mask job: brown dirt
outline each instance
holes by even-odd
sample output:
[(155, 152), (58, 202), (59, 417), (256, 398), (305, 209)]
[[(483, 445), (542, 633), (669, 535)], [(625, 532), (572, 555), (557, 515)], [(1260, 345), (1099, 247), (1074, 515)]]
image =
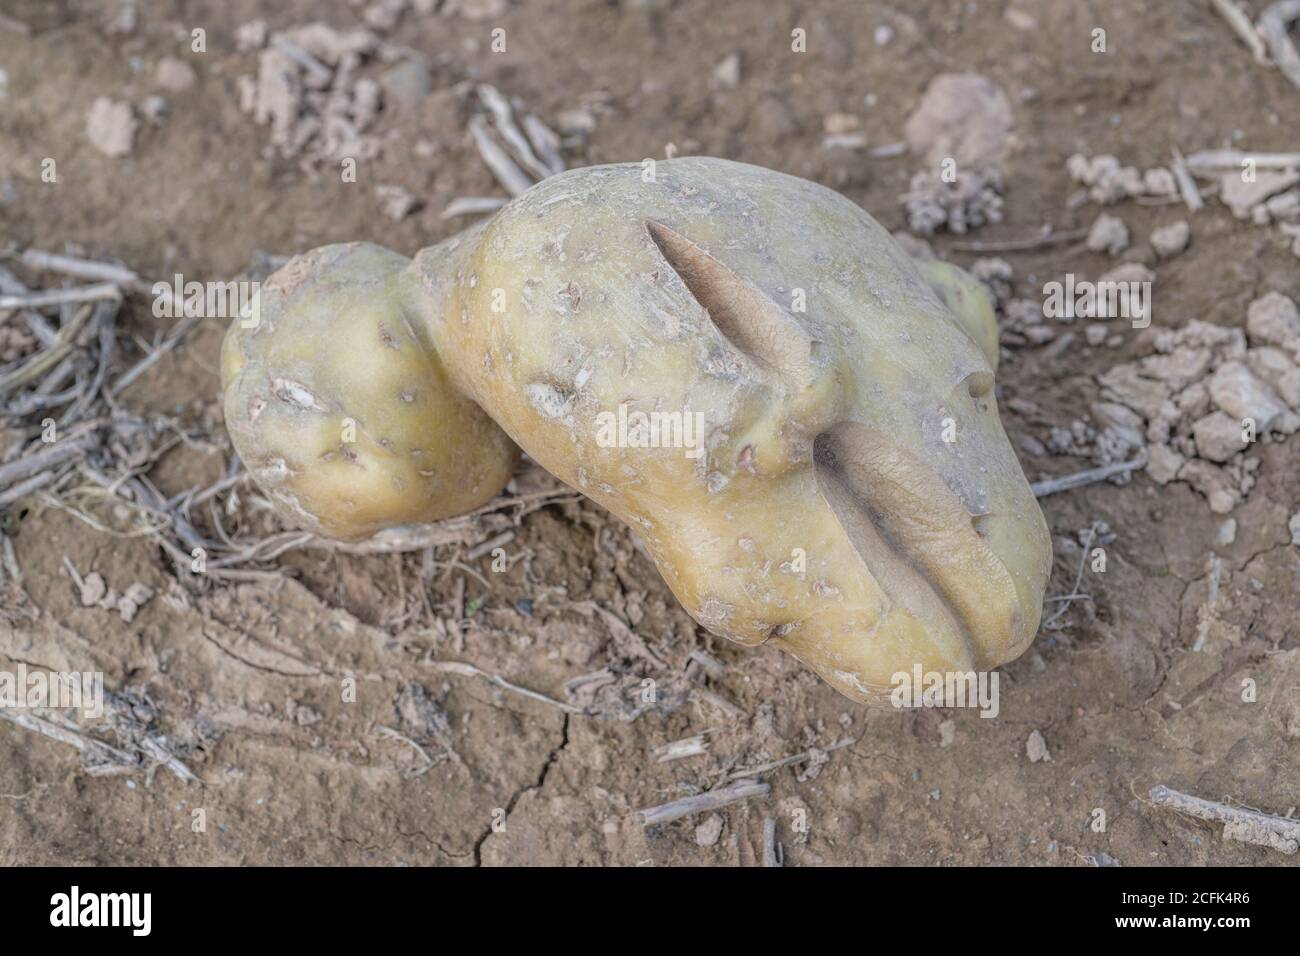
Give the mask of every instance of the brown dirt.
[[(1084, 580), (1091, 595), (1004, 671), (999, 719), (958, 711), (867, 709), (851, 703), (773, 649), (746, 650), (709, 637), (681, 609), (623, 526), (589, 503), (554, 503), (525, 516), (508, 551), (529, 556), (498, 575), (487, 557), (471, 563), (482, 578), (439, 564), (422, 598), (421, 556), (356, 558), (310, 551), (287, 556), (283, 581), (184, 592), (151, 542), (100, 536), (60, 510), (33, 508), (14, 537), (35, 620), (0, 619), (0, 663), (102, 669), (109, 687), (143, 694), (201, 782), (187, 785), (162, 769), (151, 777), (88, 777), (71, 748), (0, 722), (0, 863), (355, 864), (744, 864), (760, 857), (763, 816), (775, 815), (788, 863), (1251, 864), (1287, 862), (1278, 852), (1220, 841), (1219, 828), (1150, 807), (1144, 795), (1156, 783), (1285, 815), (1300, 793), (1300, 650), (1296, 641), (1300, 550), (1290, 545), (1286, 518), (1300, 507), (1300, 439), (1269, 446), (1231, 547), (1214, 547), (1216, 518), (1186, 485), (1100, 484), (1043, 501), (1058, 542), (1100, 518), (1117, 533), (1106, 573)], [(120, 258), (145, 275), (227, 277), (247, 267), (256, 249), (285, 254), (340, 240), (373, 240), (410, 254), (455, 230), (437, 215), (455, 196), (500, 194), (465, 133), (466, 107), (451, 87), (466, 79), (489, 81), (548, 119), (599, 89), (611, 106), (572, 165), (662, 156), (667, 146), (767, 165), (835, 187), (895, 229), (905, 225), (898, 201), (917, 162), (820, 147), (824, 115), (856, 113), (870, 144), (894, 142), (932, 75), (969, 69), (994, 79), (1014, 100), (1018, 145), (1006, 163), (1006, 219), (975, 238), (1021, 237), (1047, 221), (1064, 230), (1089, 225), (1096, 207), (1069, 210), (1068, 154), (1110, 152), (1141, 168), (1166, 162), (1171, 144), (1189, 151), (1240, 140), (1254, 150), (1297, 150), (1300, 93), (1257, 65), (1206, 5), (1032, 3), (1039, 30), (1011, 28), (998, 1), (955, 4), (529, 1), (489, 21), (407, 14), (395, 38), (435, 57), (434, 91), (418, 108), (381, 119), (392, 138), (352, 185), (264, 154), (267, 134), (237, 109), (236, 77), (253, 69), (254, 55), (233, 52), (236, 26), (260, 13), (254, 0), (142, 5), (140, 27), (129, 38), (105, 33), (117, 3), (18, 1), (4, 11), (33, 28), (30, 38), (0, 28), (0, 64), (8, 73), (8, 100), (0, 106), (0, 183), (11, 182), (0, 241)], [(1300, 298), (1300, 268), (1287, 250), (1214, 203), (1194, 217), (1190, 251), (1158, 269), (1157, 325), (1193, 318), (1241, 326), (1249, 300), (1270, 288)], [(177, 446), (150, 475), (166, 495), (217, 479), (228, 454), (217, 411), (219, 326), (211, 323), (124, 395), (129, 407), (175, 415), (210, 432), (213, 445)], [(1098, 396), (1094, 375), (1141, 352), (1136, 336), (1117, 349), (1018, 350), (999, 374), (1004, 420), (1013, 440), (1069, 421)], [(723, 772), (827, 745), (857, 737), (811, 775), (802, 766), (771, 772), (772, 796), (728, 809), (717, 845), (698, 847), (692, 818), (646, 833), (632, 811), (696, 791)], [(658, 681), (660, 704), (633, 718), (571, 716), (471, 677), (436, 672), (427, 660), (460, 660), (561, 699), (566, 680), (605, 667)], [(199, 77), (160, 125), (143, 124), (130, 157), (109, 160), (86, 143), (83, 118), (96, 95), (140, 100), (165, 54), (189, 58)], [(78, 601), (62, 558), (122, 589), (138, 580), (160, 592), (131, 623)], [(1023, 295), (1064, 271), (1097, 276), (1110, 260), (1068, 247), (1011, 255)], [(709, 689), (744, 713), (740, 718), (683, 690), (687, 654), (709, 648), (727, 667)], [(270, 26), (357, 22), (356, 6), (298, 0), (274, 5)], [(1192, 651), (1211, 549), (1225, 561), (1216, 621), (1202, 652)], [(382, 217), (373, 184), (402, 184), (426, 203), (401, 224)], [(1119, 211), (1139, 239), (1185, 210), (1127, 203)], [(710, 729), (707, 755), (657, 764), (653, 748)], [(713, 89), (712, 69), (731, 50), (743, 57), (738, 88)], [(146, 341), (166, 326), (135, 300), (123, 324)], [(1025, 459), (1031, 479), (1087, 467), (1081, 459)], [(1062, 552), (1048, 593), (1065, 594), (1074, 582), (1075, 557)], [(459, 635), (451, 614), (457, 576), (473, 612)], [(183, 38), (194, 25), (208, 29), (208, 53), (191, 55)], [(634, 626), (639, 642), (583, 604), (595, 601)], [(486, 53), (487, 33), (498, 24), (508, 29), (508, 53)], [(1038, 729), (1052, 759), (1030, 763), (1025, 741)], [(793, 26), (808, 29), (810, 53), (794, 58), (788, 43)], [(1089, 52), (1090, 30), (1105, 26), (1112, 53)], [(60, 183), (40, 182), (44, 156), (58, 159)], [(387, 735), (396, 729), (439, 762), (425, 771), (416, 747)], [(193, 809), (206, 809), (207, 831), (191, 832)], [(1258, 684), (1257, 702), (1241, 700), (1245, 679)], [(1006, 409), (1010, 398), (1033, 402), (1035, 413)], [(347, 677), (356, 679), (356, 703), (341, 700)], [(1090, 828), (1095, 808), (1106, 811), (1105, 833)], [(430, 160), (413, 151), (422, 138), (437, 146)], [(886, 47), (872, 39), (881, 24), (895, 33)]]

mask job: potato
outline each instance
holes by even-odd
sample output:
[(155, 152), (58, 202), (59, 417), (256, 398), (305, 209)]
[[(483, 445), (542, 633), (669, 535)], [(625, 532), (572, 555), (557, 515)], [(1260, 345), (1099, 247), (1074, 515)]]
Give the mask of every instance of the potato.
[(464, 513), (492, 499), (510, 479), (518, 449), (475, 404), (451, 387), (442, 364), (423, 329), (409, 325), (401, 309), (393, 306), (393, 293), (409, 260), (371, 244), (330, 245), (296, 258), (261, 285), (249, 316), (234, 321), (225, 336), (221, 361), (227, 426), (234, 446), (261, 488), (290, 522), (331, 537), (354, 541), (389, 526), (432, 521)]
[[(392, 287), (369, 289), (366, 325), (408, 323), (452, 385), (479, 406), (537, 462), (629, 523), (684, 607), (707, 629), (748, 646), (770, 643), (797, 656), (843, 693), (861, 701), (882, 695), (898, 672), (983, 670), (1019, 656), (1036, 633), (1051, 557), (1047, 526), (1002, 429), (992, 392), (998, 342), (993, 313), (978, 283), (951, 265), (914, 262), (872, 218), (845, 198), (814, 184), (749, 165), (692, 157), (657, 163), (582, 168), (548, 179), (469, 232), (419, 253)], [(329, 406), (347, 406), (361, 376), (335, 374)], [(317, 484), (316, 508), (325, 510), (327, 494), (349, 494), (345, 472)], [(319, 359), (300, 351), (295, 382)], [(448, 440), (476, 443), (483, 437), (463, 431)], [(313, 307), (339, 312), (326, 295)], [(380, 257), (377, 272), (396, 265)]]

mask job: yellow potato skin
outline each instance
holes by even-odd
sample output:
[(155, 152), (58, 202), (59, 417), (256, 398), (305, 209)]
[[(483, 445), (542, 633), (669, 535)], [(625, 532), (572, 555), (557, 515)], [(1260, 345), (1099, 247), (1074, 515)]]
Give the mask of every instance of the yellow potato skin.
[(991, 371), (996, 372), (999, 358), (998, 327), (992, 304), (978, 280), (955, 265), (936, 259), (917, 262), (918, 268), (963, 330), (982, 351), (989, 363)]
[[(642, 164), (583, 168), (546, 180), (467, 235), (419, 253), (407, 269), (404, 301), (412, 322), (423, 326), (454, 381), (539, 463), (622, 518), (636, 531), (679, 600), (706, 628), (745, 645), (772, 642), (800, 658), (846, 695), (863, 701), (880, 695), (899, 671), (964, 671), (991, 667), (1020, 655), (1036, 633), (1051, 556), (1047, 527), (998, 420), (992, 390), (997, 326), (979, 286), (957, 269), (919, 266), (863, 211), (828, 189), (756, 167), (708, 158), (658, 162), (653, 182), (644, 181)], [(601, 422), (622, 405), (634, 411), (703, 414), (703, 453), (693, 458), (680, 447), (609, 447), (598, 440)]]
[(357, 540), (394, 525), (427, 522), (465, 513), (491, 500), (509, 480), (517, 459), (517, 448), (478, 407), (451, 386), (437, 352), (407, 323), (397, 299), (398, 279), (409, 260), (371, 244), (327, 246), (296, 258), (261, 285), (250, 318), (233, 321), (223, 343), (221, 362), (227, 427), (238, 453), (262, 489), (291, 523), (336, 539)]

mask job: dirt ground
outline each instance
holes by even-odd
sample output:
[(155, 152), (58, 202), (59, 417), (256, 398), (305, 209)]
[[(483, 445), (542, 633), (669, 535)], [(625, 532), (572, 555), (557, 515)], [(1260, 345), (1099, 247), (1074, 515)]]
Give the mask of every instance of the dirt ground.
[[(1298, 857), (1220, 839), (1221, 828), (1153, 806), (1146, 795), (1156, 784), (1285, 816), (1300, 804), (1300, 552), (1287, 522), (1300, 508), (1300, 439), (1258, 445), (1257, 485), (1235, 511), (1235, 541), (1216, 541), (1221, 520), (1187, 483), (1103, 482), (1041, 500), (1058, 550), (1049, 596), (1073, 593), (1080, 530), (1103, 520), (1115, 535), (1105, 573), (1084, 573), (1077, 598), (1022, 658), (1002, 668), (1001, 714), (862, 707), (843, 698), (790, 657), (713, 638), (688, 617), (620, 521), (526, 466), (507, 504), (433, 552), (370, 556), (298, 549), (257, 567), (280, 574), (247, 581), (181, 581), (152, 538), (106, 533), (37, 497), (6, 521), (24, 581), (0, 615), (0, 667), (97, 670), (198, 779), (188, 783), (162, 765), (124, 774), (90, 774), (74, 747), (0, 721), (0, 864), (739, 865), (761, 863), (764, 819), (773, 818), (787, 865), (934, 864), (1129, 865), (1287, 865)], [(933, 75), (979, 72), (1008, 93), (1016, 120), (1001, 223), (930, 240), (939, 255), (966, 266), (978, 256), (953, 246), (1089, 227), (1100, 208), (1070, 203), (1069, 155), (1110, 153), (1141, 169), (1168, 163), (1171, 149), (1300, 150), (1300, 91), (1257, 63), (1208, 5), (1034, 0), (917, 3), (705, 0), (526, 0), (441, 13), (416, 3), (384, 36), (429, 58), (429, 93), (383, 109), (373, 127), (383, 146), (352, 184), (271, 151), (268, 130), (239, 109), (239, 77), (256, 72), (257, 53), (237, 50), (236, 29), (261, 15), (273, 30), (322, 20), (341, 28), (359, 24), (367, 6), (344, 2), (218, 0), (141, 3), (133, 31), (114, 32), (120, 1), (6, 0), (0, 34), (0, 243), (121, 261), (146, 277), (231, 278), (257, 260), (343, 240), (370, 240), (410, 254), (467, 224), (440, 215), (457, 196), (504, 196), (466, 133), (474, 83), (488, 82), (554, 126), (565, 111), (588, 109), (595, 127), (562, 149), (569, 167), (690, 153), (729, 157), (806, 177), (841, 191), (895, 231), (908, 226), (899, 199), (922, 160), (823, 145), (827, 116), (849, 113), (869, 146), (895, 143)], [(1236, 219), (1217, 201), (1190, 217), (1181, 204), (1116, 204), (1158, 282), (1154, 325), (1173, 329), (1192, 319), (1241, 328), (1249, 302), (1270, 290), (1300, 299), (1300, 262), (1271, 231)], [(185, 436), (148, 468), (164, 497), (219, 480), (232, 453), (221, 424), (218, 354), (224, 324), (209, 321), (120, 395), (124, 407), (173, 420)], [(1017, 449), (1082, 416), (1099, 395), (1097, 375), (1150, 352), (1150, 340), (1128, 331), (1114, 348), (1072, 342), (1008, 347), (998, 378), (1002, 418)], [(109, 158), (87, 141), (85, 116), (99, 95), (134, 103), (159, 92), (157, 63), (170, 55), (193, 66), (193, 84), (165, 92), (168, 114), (140, 125), (128, 155)], [(805, 760), (762, 772), (771, 794), (705, 814), (646, 830), (635, 811), (708, 789), (733, 772), (812, 752)], [(1024, 297), (1066, 271), (1095, 277), (1115, 262), (1074, 242), (1003, 254)], [(157, 594), (131, 619), (82, 602), (64, 561), (122, 591), (138, 581)], [(123, 364), (170, 328), (136, 295), (117, 324)], [(456, 660), (560, 702), (572, 700), (574, 678), (601, 673), (585, 715), (437, 665)], [(1165, 262), (1142, 248), (1151, 229), (1189, 217), (1191, 247)], [(1069, 454), (1021, 455), (1029, 480), (1080, 471), (1092, 462)], [(399, 222), (385, 216), (374, 186), (403, 186), (422, 204)], [(240, 527), (275, 530), (248, 488), (226, 512)], [(467, 546), (511, 527), (504, 572)], [(697, 756), (660, 762), (657, 748), (702, 733), (708, 746)], [(716, 676), (687, 665), (698, 648), (722, 661)], [(90, 505), (102, 528), (119, 528), (112, 504)], [(729, 53), (740, 54), (738, 81), (714, 75)], [(1210, 607), (1210, 553), (1222, 561), (1216, 598)], [(790, 53), (793, 28), (807, 29), (808, 53)], [(1109, 53), (1090, 52), (1095, 26), (1107, 29)], [(58, 183), (41, 181), (45, 157), (57, 159)], [(206, 29), (206, 53), (191, 52), (193, 28)], [(492, 29), (509, 37), (506, 53), (490, 52)], [(655, 703), (639, 702), (643, 679), (656, 681)], [(1034, 731), (1049, 759), (1029, 759)]]

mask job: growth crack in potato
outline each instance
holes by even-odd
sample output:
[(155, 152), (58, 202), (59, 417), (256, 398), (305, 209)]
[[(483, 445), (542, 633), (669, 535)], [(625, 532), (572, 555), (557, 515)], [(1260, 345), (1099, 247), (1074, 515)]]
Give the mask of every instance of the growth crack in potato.
[[(459, 514), (490, 498), (508, 481), (517, 443), (538, 463), (630, 524), (683, 606), (710, 631), (746, 645), (771, 642), (801, 659), (844, 694), (863, 701), (888, 689), (896, 672), (983, 670), (1018, 657), (1036, 634), (1051, 557), (1047, 527), (998, 419), (992, 390), (998, 342), (992, 310), (977, 281), (945, 262), (915, 263), (869, 214), (822, 186), (764, 169), (715, 159), (660, 161), (649, 178), (641, 164), (586, 167), (547, 179), (481, 224), (408, 260), (369, 245), (328, 246), (293, 261), (263, 287), (257, 327), (231, 326), (222, 360), (231, 437), (251, 471), (292, 520), (339, 537), (361, 537), (387, 525)], [(340, 437), (348, 420), (356, 423), (354, 442)]]

